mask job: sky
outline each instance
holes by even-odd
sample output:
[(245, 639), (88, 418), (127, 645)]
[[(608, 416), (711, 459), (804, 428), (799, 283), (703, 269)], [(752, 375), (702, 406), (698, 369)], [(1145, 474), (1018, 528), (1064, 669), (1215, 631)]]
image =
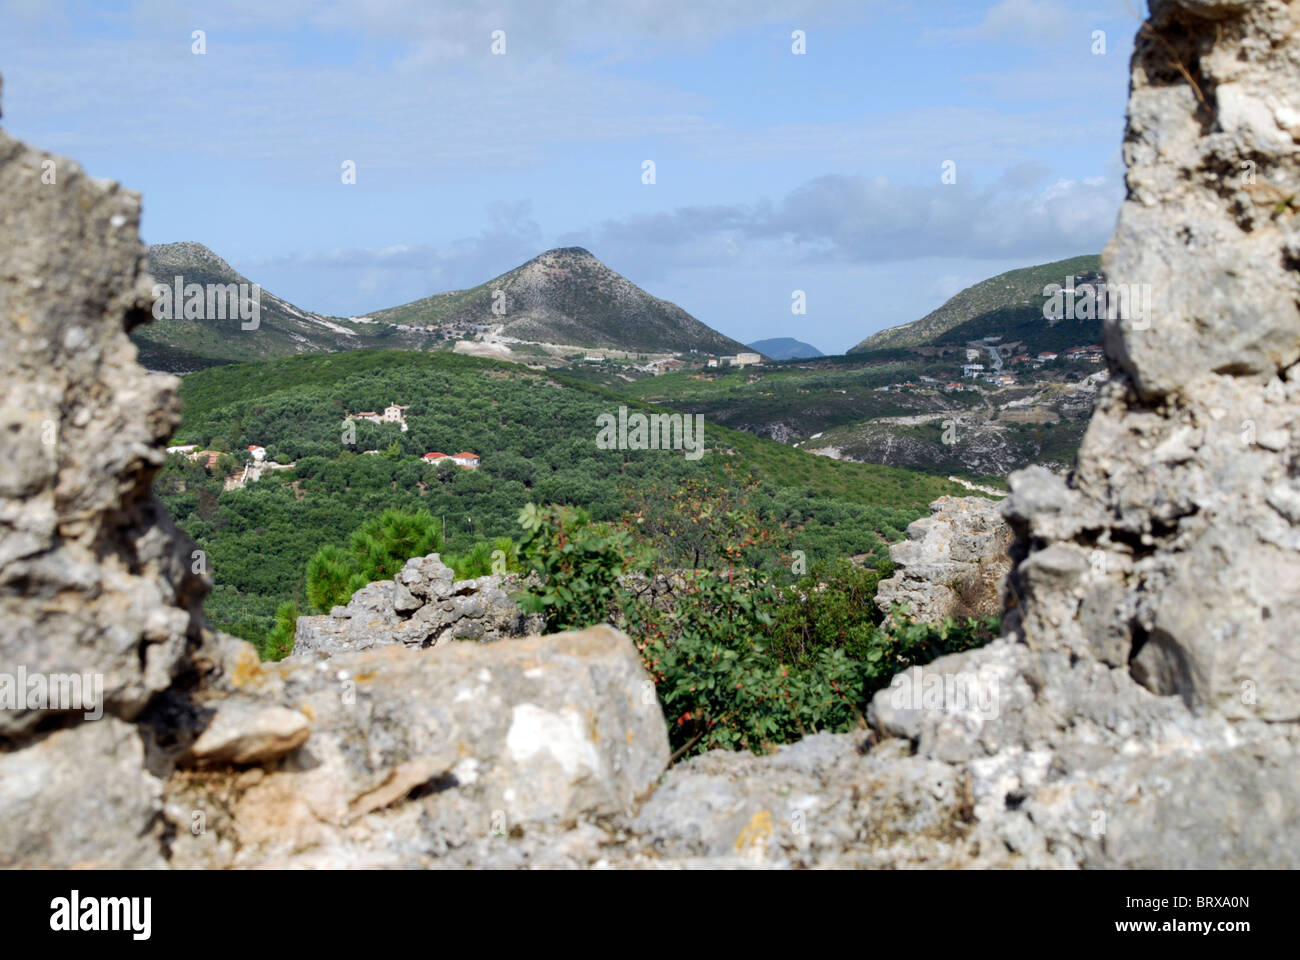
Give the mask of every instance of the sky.
[[(350, 317), (486, 281), (555, 246), (582, 246), (628, 279), (741, 342), (788, 335), (839, 354), (875, 331), (919, 318), (965, 286), (1006, 270), (1102, 250), (1124, 195), (1121, 148), (1132, 39), (1146, 6), (1121, 0), (584, 0), (439, 3), (428, 0), (155, 0), (83, 2), (0, 0), (0, 73), (4, 78), (2, 123), (9, 133), (142, 193), (145, 242), (200, 241), (266, 289), (314, 312)], [(795, 291), (802, 291), (807, 313), (794, 314)]]

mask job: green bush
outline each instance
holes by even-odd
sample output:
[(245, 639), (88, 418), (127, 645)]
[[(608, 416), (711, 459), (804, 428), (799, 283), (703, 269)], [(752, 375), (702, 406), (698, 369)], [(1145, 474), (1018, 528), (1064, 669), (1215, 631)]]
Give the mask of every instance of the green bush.
[(276, 611), (274, 626), (270, 632), (259, 645), (259, 652), (263, 660), (281, 660), (292, 651), (296, 626), (299, 610), (296, 602), (289, 601), (279, 605)]
[(608, 620), (619, 605), (624, 591), (618, 580), (627, 572), (632, 545), (629, 534), (605, 524), (593, 523), (585, 509), (565, 506), (538, 507), (530, 502), (520, 511), (518, 522), (525, 532), (520, 545), (541, 578), (541, 587), (529, 591), (520, 603), (527, 612), (543, 614), (551, 631), (576, 629)]
[(453, 570), (457, 580), (477, 578), (491, 574), (517, 573), (523, 570), (523, 563), (519, 547), (510, 537), (498, 537), (491, 541), (481, 541), (462, 554), (443, 554), (442, 561)]
[(367, 521), (350, 536), (348, 550), (332, 545), (321, 546), (308, 562), (306, 570), (306, 591), (309, 604), (317, 612), (327, 612), (333, 605), (346, 604), (356, 590), (369, 583), (394, 577), (409, 558), (423, 556), (438, 549), (441, 543), (441, 535), (437, 522), (426, 510), (408, 511), (389, 509)]
[[(861, 723), (868, 699), (902, 669), (988, 642), (997, 634), (997, 619), (918, 624), (897, 609), (887, 618), (875, 612), (876, 585), (892, 571), (888, 565), (864, 571), (844, 562), (816, 566), (812, 574), (793, 586), (779, 587), (774, 575), (728, 562), (717, 571), (667, 565), (658, 553), (623, 530), (592, 522), (583, 510), (566, 507), (539, 508), (530, 504), (521, 514), (527, 554), (542, 583), (525, 599), (529, 609), (545, 613), (550, 629), (578, 628), (601, 622), (614, 622), (632, 637), (653, 680), (669, 726), (669, 738), (677, 756), (718, 748), (762, 751), (819, 731), (845, 731)], [(754, 539), (753, 518), (733, 513), (725, 522), (733, 541), (709, 545), (711, 555), (724, 561)]]

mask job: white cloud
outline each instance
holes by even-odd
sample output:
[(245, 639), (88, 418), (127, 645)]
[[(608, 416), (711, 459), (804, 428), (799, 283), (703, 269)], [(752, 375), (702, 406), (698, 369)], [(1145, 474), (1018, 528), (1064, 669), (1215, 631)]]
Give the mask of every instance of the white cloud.
[(981, 191), (960, 184), (923, 186), (901, 184), (882, 177), (827, 175), (802, 184), (777, 203), (707, 207), (683, 207), (668, 213), (613, 219), (563, 239), (589, 246), (597, 256), (609, 255), (633, 261), (653, 275), (669, 269), (725, 263), (745, 248), (763, 247), (767, 256), (810, 262), (882, 263), (929, 257), (1038, 260), (1100, 249), (1112, 230), (1123, 195), (1121, 184), (1098, 176), (1083, 182), (1061, 179), (1036, 192), (1008, 190), (1005, 183)]

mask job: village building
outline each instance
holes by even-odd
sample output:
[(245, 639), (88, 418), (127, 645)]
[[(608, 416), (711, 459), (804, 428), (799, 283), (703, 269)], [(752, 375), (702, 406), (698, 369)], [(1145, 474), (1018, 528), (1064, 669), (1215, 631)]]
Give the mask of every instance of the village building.
[(436, 464), (445, 461), (450, 461), (458, 466), (468, 469), (477, 469), (480, 461), (479, 456), (471, 452), (463, 452), (451, 455), (440, 452), (430, 452), (423, 455), (422, 459), (427, 463)]
[(398, 423), (402, 432), (407, 432), (408, 428), (405, 418), (405, 412), (410, 406), (392, 403), (386, 407), (382, 413), (375, 411), (366, 411), (346, 414), (345, 418), (349, 420), (366, 420), (379, 425), (386, 423)]
[(197, 444), (188, 444), (186, 445), (170, 446), (165, 449), (168, 454), (177, 454), (188, 455), (193, 453), (197, 449)]
[(674, 372), (683, 369), (684, 364), (681, 360), (674, 358), (668, 358), (652, 361), (648, 365), (649, 369), (657, 376), (667, 372)]
[(222, 451), (207, 449), (193, 451), (187, 455), (189, 459), (198, 462), (203, 463), (207, 470), (215, 469), (218, 460), (222, 454)]

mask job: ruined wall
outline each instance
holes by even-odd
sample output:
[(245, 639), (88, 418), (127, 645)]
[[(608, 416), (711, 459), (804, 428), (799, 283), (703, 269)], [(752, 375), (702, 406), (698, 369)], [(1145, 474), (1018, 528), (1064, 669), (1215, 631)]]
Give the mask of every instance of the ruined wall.
[(1300, 719), (1300, 370), (1300, 44), (1300, 3), (1181, 0), (1154, 4), (1153, 18), (1137, 39), (1124, 152), (1129, 195), (1102, 261), (1111, 283), (1150, 291), (1151, 316), (1106, 323), (1106, 348), (1116, 377), (1105, 387), (1067, 483), (1034, 469), (1014, 475), (1006, 513), (1017, 534), (1014, 586), (1021, 608), (1015, 630), (1031, 648), (1066, 648), (1125, 669), (1155, 693), (1179, 695), (1194, 711), (1280, 721)]
[(943, 497), (930, 504), (931, 516), (915, 520), (907, 529), (908, 538), (889, 547), (890, 560), (896, 565), (896, 573), (879, 584), (875, 604), (887, 615), (895, 605), (904, 605), (915, 618), (932, 623), (946, 618), (985, 617), (1001, 614), (1006, 575), (1012, 566), (1007, 548), (1012, 534), (995, 501), (977, 497)]
[(0, 863), (159, 866), (161, 783), (144, 768), (145, 746), (133, 721), (154, 695), (195, 671), (193, 657), (208, 637), (200, 603), (210, 584), (194, 571), (193, 544), (177, 532), (151, 490), (153, 476), (164, 461), (163, 445), (180, 419), (176, 378), (149, 375), (138, 365), (126, 331), (147, 317), (151, 301), (139, 231), (140, 197), (112, 183), (90, 179), (75, 163), (24, 146), (0, 131), (0, 556), (0, 682), (9, 685), (0, 724)]

